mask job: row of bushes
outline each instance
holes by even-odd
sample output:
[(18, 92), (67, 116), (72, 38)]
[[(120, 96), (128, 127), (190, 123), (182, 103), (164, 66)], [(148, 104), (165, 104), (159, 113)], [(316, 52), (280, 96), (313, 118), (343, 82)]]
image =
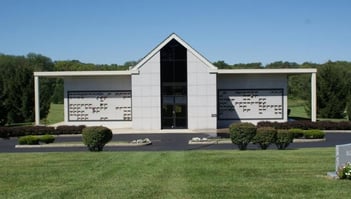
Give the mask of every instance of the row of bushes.
[(38, 136), (31, 135), (23, 136), (18, 139), (18, 143), (21, 145), (36, 145), (40, 143), (44, 143), (46, 144), (53, 143), (55, 141), (55, 137), (53, 135), (49, 135), (48, 134), (44, 135)]
[(76, 126), (72, 126), (62, 125), (55, 128), (54, 127), (42, 126), (27, 126), (7, 127), (0, 127), (0, 138), (2, 138), (6, 139), (12, 137), (19, 137), (29, 135), (43, 135), (48, 134), (52, 135), (71, 134), (81, 134), (83, 129), (86, 127), (84, 125)]
[(240, 150), (245, 150), (250, 142), (254, 143), (259, 145), (261, 149), (267, 149), (270, 145), (274, 143), (278, 149), (283, 149), (288, 148), (289, 144), (293, 142), (294, 137), (303, 137), (309, 139), (324, 138), (325, 135), (323, 131), (312, 129), (314, 130), (291, 129), (290, 130), (284, 129), (278, 129), (271, 127), (257, 127), (250, 123), (236, 123), (229, 126), (230, 136), (233, 144), (237, 144)]
[(277, 129), (288, 129), (297, 128), (306, 130), (309, 129), (330, 130), (351, 130), (351, 121), (347, 122), (346, 121), (340, 122), (324, 121), (320, 121), (314, 122), (306, 120), (297, 120), (299, 121), (282, 122), (284, 123), (274, 122), (259, 122), (256, 127), (273, 127)]
[[(288, 131), (292, 133), (294, 136), (294, 138), (298, 138), (313, 139), (321, 139), (325, 137), (325, 133), (321, 130), (317, 129), (310, 129), (306, 130), (294, 128), (295, 129), (289, 129)], [(261, 127), (259, 128), (263, 128), (265, 127)]]

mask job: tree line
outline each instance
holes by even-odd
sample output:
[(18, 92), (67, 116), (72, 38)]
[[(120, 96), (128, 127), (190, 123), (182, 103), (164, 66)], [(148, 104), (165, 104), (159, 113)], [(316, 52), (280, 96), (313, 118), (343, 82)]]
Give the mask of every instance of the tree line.
[[(34, 84), (33, 71), (76, 71), (99, 70), (127, 70), (138, 62), (132, 61), (126, 62), (122, 65), (112, 64), (101, 65), (89, 63), (83, 63), (77, 60), (59, 61), (53, 61), (48, 57), (38, 54), (31, 53), (25, 56), (19, 56), (0, 54), (0, 125), (9, 125), (19, 123), (33, 122), (35, 117), (34, 112)], [(317, 68), (317, 84), (318, 116), (325, 118), (343, 118), (346, 114), (351, 115), (351, 62), (341, 61), (332, 62), (330, 61), (323, 64), (307, 63), (299, 64), (292, 62), (275, 62), (265, 65), (258, 63), (236, 64), (231, 65), (221, 61), (212, 63), (220, 69), (230, 69), (249, 68), (253, 69), (264, 68)], [(58, 78), (40, 78), (40, 114), (43, 119), (47, 116), (51, 103), (63, 103), (63, 80)], [(310, 100), (310, 75), (291, 75), (288, 82), (289, 86), (289, 97), (304, 100), (309, 104)]]

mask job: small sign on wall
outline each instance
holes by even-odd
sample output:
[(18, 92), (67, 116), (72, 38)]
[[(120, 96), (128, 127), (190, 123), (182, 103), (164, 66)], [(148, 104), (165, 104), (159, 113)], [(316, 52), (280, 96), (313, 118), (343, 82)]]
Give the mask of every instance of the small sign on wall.
[(71, 121), (132, 121), (131, 94), (131, 90), (126, 91), (112, 90), (110, 91), (68, 91), (67, 95), (68, 97), (68, 120)]
[(284, 113), (284, 103), (283, 105), (284, 89), (222, 89), (218, 91), (218, 119), (221, 120), (258, 119), (283, 119)]

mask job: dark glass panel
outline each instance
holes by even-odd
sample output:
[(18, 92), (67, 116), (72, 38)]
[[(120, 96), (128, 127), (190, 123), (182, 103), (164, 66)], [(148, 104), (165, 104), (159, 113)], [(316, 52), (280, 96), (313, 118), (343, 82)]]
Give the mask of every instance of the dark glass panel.
[(187, 119), (180, 118), (182, 119), (177, 118), (175, 122), (176, 125), (175, 126), (176, 128), (180, 128), (188, 126), (187, 125)]
[(173, 111), (174, 113), (173, 109), (173, 105), (163, 105), (162, 108), (162, 115), (165, 117), (173, 117)]
[(167, 118), (163, 118), (162, 121), (162, 127), (165, 128), (174, 128), (174, 120), (172, 119)]
[(186, 105), (175, 105), (174, 110), (175, 108), (175, 113), (177, 118), (180, 117), (181, 117), (185, 118), (187, 115), (187, 109)]
[(161, 122), (162, 128), (187, 128), (187, 49), (175, 40), (171, 40), (170, 42), (161, 49), (161, 92), (162, 107), (161, 116)]

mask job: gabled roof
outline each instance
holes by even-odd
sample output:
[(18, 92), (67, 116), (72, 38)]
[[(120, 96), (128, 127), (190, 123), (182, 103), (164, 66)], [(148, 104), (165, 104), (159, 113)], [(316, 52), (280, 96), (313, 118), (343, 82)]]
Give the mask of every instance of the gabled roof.
[(173, 33), (169, 36), (157, 46), (150, 52), (139, 62), (133, 67), (130, 70), (135, 72), (139, 70), (144, 64), (156, 54), (166, 45), (173, 39), (180, 43), (183, 46), (188, 50), (200, 60), (208, 67), (210, 72), (215, 72), (217, 69), (217, 67), (215, 66), (203, 56), (194, 49), (182, 39), (177, 35), (174, 33)]

